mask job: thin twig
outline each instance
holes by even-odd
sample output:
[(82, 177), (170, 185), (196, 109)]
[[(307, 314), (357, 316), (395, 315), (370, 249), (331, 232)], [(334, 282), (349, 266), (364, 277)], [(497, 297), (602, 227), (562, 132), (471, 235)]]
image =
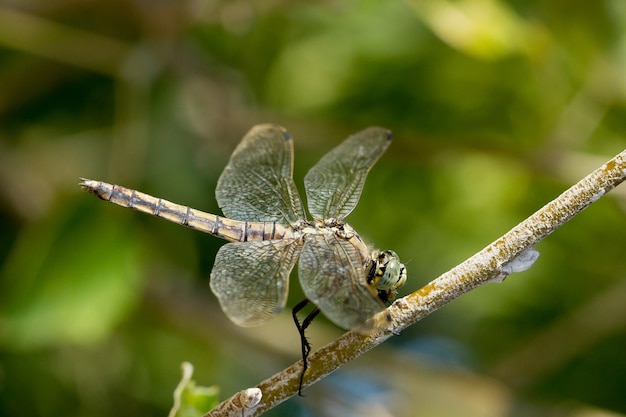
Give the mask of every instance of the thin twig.
[[(533, 246), (581, 211), (618, 185), (626, 178), (626, 149), (573, 186), (494, 242), (478, 253), (413, 293), (396, 301), (388, 310), (393, 318), (388, 330), (369, 335), (348, 332), (336, 340), (320, 349), (309, 357), (309, 368), (306, 373), (303, 387), (309, 386), (338, 368), (445, 305), (465, 293), (488, 282), (499, 282), (512, 272), (518, 272), (528, 268), (536, 258)], [(297, 394), (302, 361), (301, 360), (256, 386), (261, 390), (262, 399), (255, 408), (238, 409), (232, 405), (239, 401), (239, 395), (235, 395), (207, 413), (204, 417), (243, 416), (256, 416)]]

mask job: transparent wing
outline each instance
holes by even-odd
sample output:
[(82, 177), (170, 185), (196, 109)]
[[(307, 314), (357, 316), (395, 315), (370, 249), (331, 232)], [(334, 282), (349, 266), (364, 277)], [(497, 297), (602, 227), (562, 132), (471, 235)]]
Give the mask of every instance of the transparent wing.
[(236, 220), (259, 221), (278, 221), (282, 223), (290, 223), (305, 217), (301, 201), (292, 178), (293, 164), (293, 145), (291, 137), (285, 129), (276, 125), (265, 124), (254, 126), (244, 137), (233, 153), (230, 160), (219, 179), (216, 189), (216, 199), (225, 216)]
[(294, 240), (270, 240), (268, 241), (258, 241), (229, 243), (221, 247), (217, 255), (211, 275), (210, 286), (220, 303), (222, 309), (231, 320), (238, 325), (247, 327), (260, 325), (283, 309), (287, 300), (289, 276), (301, 249), (300, 241)]
[(314, 218), (322, 220), (332, 218), (343, 219), (354, 209), (360, 197), (367, 174), (372, 166), (390, 144), (392, 136), (390, 131), (380, 127), (370, 127), (350, 137), (323, 157), (307, 174), (304, 181), (309, 211)]
[(366, 325), (366, 320), (385, 308), (377, 296), (377, 292), (369, 287), (366, 282), (366, 271), (356, 248), (347, 241), (338, 238), (334, 235), (308, 235), (300, 257), (298, 272), (300, 283), (306, 297), (320, 308), (326, 317), (339, 326), (345, 329), (364, 329)]

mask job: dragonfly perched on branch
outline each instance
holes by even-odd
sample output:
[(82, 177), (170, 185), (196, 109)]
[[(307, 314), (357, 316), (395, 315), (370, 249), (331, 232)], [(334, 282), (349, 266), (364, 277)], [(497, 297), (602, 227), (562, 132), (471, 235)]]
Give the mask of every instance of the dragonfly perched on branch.
[[(258, 326), (284, 309), (287, 299), (290, 273), (298, 261), (299, 282), (307, 299), (294, 307), (293, 316), (301, 337), (303, 362), (300, 388), (306, 371), (310, 346), (304, 334), (306, 328), (320, 311), (337, 326), (362, 332), (383, 328), (390, 315), (374, 320), (396, 296), (398, 288), (406, 282), (406, 270), (394, 251), (371, 250), (358, 234), (344, 219), (357, 205), (369, 170), (391, 143), (391, 131), (377, 127), (371, 127), (351, 136), (323, 157), (305, 176), (304, 182), (309, 211), (313, 219), (308, 221), (292, 176), (293, 166), (293, 143), (288, 131), (277, 125), (266, 124), (253, 127), (235, 149), (217, 184), (216, 199), (225, 217), (203, 212), (123, 187), (99, 181), (81, 179), (81, 187), (105, 200), (121, 206), (135, 209), (231, 241), (218, 250), (211, 275), (210, 286), (226, 315), (239, 326)], [(296, 315), (310, 301), (316, 308), (300, 323)]]

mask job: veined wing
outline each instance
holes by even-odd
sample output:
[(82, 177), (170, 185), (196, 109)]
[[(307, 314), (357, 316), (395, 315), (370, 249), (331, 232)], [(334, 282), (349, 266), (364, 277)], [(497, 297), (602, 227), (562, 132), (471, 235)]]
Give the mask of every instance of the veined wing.
[(323, 157), (306, 175), (304, 180), (309, 210), (314, 219), (322, 220), (332, 218), (343, 219), (354, 209), (360, 197), (367, 174), (373, 165), (390, 144), (392, 137), (390, 130), (378, 127), (370, 127), (350, 137)]
[(266, 124), (255, 126), (249, 131), (234, 151), (217, 184), (216, 191), (216, 199), (225, 216), (235, 220), (258, 221), (278, 221), (282, 223), (291, 223), (305, 217), (301, 201), (292, 178), (293, 164), (293, 145), (291, 137), (285, 129), (277, 125)]
[(286, 303), (288, 291), (289, 275), (294, 266), (302, 247), (300, 240), (288, 239), (278, 240), (254, 241), (229, 243), (221, 247), (217, 254), (214, 266), (211, 275), (210, 285), (213, 292), (217, 297), (224, 312), (235, 324), (242, 326), (254, 326), (259, 325), (282, 310)]
[(301, 286), (307, 299), (317, 305), (327, 318), (342, 328), (347, 329), (363, 330), (367, 329), (366, 320), (385, 308), (383, 304), (377, 297), (377, 291), (368, 286), (366, 282), (366, 272), (359, 253), (351, 243), (334, 235), (323, 235), (308, 235), (300, 257), (298, 272)]

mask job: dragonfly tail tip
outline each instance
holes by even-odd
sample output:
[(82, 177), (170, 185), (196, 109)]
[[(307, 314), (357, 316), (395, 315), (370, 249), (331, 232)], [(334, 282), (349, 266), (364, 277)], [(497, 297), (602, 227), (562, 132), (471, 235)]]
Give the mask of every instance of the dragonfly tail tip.
[(81, 177), (78, 179), (80, 179), (79, 186), (84, 190), (93, 193), (96, 187), (96, 181)]

